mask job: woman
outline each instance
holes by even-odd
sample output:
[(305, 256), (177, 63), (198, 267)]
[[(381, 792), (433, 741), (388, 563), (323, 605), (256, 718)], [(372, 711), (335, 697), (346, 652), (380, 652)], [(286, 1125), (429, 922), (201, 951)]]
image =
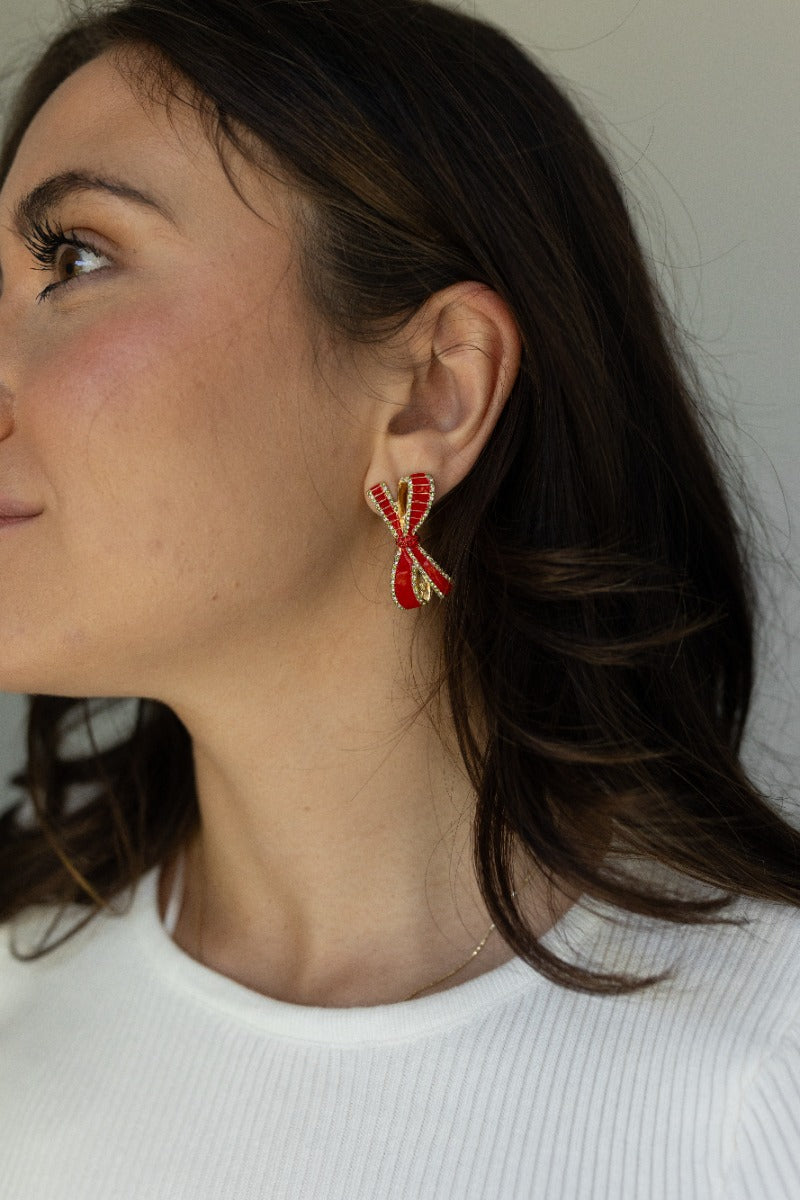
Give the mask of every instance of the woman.
[[(76, 17), (30, 71), (15, 101), (1, 158), (2, 494), (29, 518), (3, 527), (2, 689), (31, 695), (23, 798), (0, 822), (2, 1164), (7, 1195), (37, 1197), (570, 1198), (796, 1196), (800, 1190), (800, 880), (797, 831), (755, 787), (738, 759), (752, 685), (754, 591), (747, 551), (696, 375), (644, 262), (612, 170), (569, 99), (507, 35), (464, 13), (416, 0), (130, 0)], [(135, 723), (103, 749), (93, 737), (91, 698), (135, 699)], [(67, 755), (66, 735), (83, 723), (92, 749)]]

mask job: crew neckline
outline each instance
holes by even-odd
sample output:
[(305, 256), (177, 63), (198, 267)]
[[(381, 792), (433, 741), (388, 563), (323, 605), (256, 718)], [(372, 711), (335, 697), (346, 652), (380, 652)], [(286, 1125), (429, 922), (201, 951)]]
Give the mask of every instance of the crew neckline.
[[(159, 908), (159, 886), (163, 864), (158, 864), (138, 879), (130, 906), (125, 915), (155, 972), (184, 994), (224, 1012), (227, 1016), (280, 1038), (328, 1044), (378, 1043), (409, 1039), (467, 1021), (527, 990), (557, 987), (517, 955), (487, 972), (440, 992), (410, 1000), (367, 1006), (331, 1007), (298, 1004), (271, 997), (246, 986), (194, 959), (173, 940), (168, 924), (175, 927), (177, 890), (173, 887), (163, 924)], [(585, 908), (586, 898), (581, 896), (539, 940), (541, 945), (567, 958), (596, 939), (603, 925), (602, 903), (593, 900), (594, 909)]]

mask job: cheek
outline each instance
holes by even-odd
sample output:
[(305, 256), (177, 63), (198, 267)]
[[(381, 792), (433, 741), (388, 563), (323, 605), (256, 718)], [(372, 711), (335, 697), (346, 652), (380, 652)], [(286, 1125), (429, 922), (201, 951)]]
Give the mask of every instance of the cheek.
[(164, 485), (172, 492), (193, 461), (208, 464), (213, 433), (208, 420), (207, 396), (215, 391), (220, 365), (200, 327), (192, 327), (185, 317), (165, 319), (164, 310), (116, 316), (106, 314), (89, 326), (65, 322), (62, 335), (38, 355), (35, 383), (30, 398), (30, 419), (37, 441), (47, 447), (47, 471), (52, 471), (63, 501), (81, 481), (109, 503), (132, 503), (149, 488), (161, 492)]
[(207, 451), (201, 442), (200, 423), (192, 420), (187, 397), (192, 387), (176, 344), (178, 332), (149, 314), (118, 317), (105, 313), (88, 325), (76, 313), (62, 313), (55, 325), (59, 336), (48, 343), (35, 368), (35, 383), (24, 392), (32, 444), (38, 448), (41, 471), (51, 491), (53, 517), (69, 561), (80, 575), (90, 568), (106, 575), (109, 565), (135, 572), (164, 565), (175, 548), (164, 532), (177, 519), (176, 498), (193, 486), (193, 462)]
[[(295, 357), (287, 345), (278, 360), (252, 323), (213, 323), (207, 308), (197, 317), (185, 300), (175, 311), (162, 303), (156, 312), (139, 307), (133, 316), (104, 313), (90, 325), (64, 322), (65, 333), (38, 358), (34, 391), (28, 393), (35, 432), (61, 527), (79, 573), (103, 567), (131, 580), (152, 580), (202, 595), (238, 578), (275, 579), (275, 559), (285, 564), (308, 540), (308, 500), (302, 501), (307, 482), (298, 421), (289, 417), (283, 389), (289, 389), (289, 400), (301, 384), (282, 366)], [(252, 536), (258, 528), (270, 531), (262, 538)]]
[(136, 428), (139, 437), (147, 437), (148, 429), (170, 420), (179, 408), (180, 394), (174, 395), (173, 382), (183, 376), (185, 388), (192, 387), (185, 372), (193, 367), (193, 356), (181, 348), (181, 334), (185, 344), (189, 331), (166, 323), (158, 314), (141, 313), (132, 319), (130, 315), (101, 317), (90, 325), (66, 322), (55, 338), (49, 339), (43, 351), (40, 346), (36, 364), (36, 398), (31, 402), (35, 412), (43, 414), (48, 422), (61, 420), (79, 434), (100, 419), (107, 430)]

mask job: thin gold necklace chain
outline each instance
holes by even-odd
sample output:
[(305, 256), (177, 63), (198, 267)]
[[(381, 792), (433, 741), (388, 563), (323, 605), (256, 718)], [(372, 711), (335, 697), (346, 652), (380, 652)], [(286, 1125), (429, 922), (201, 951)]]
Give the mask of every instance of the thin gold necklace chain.
[[(472, 951), (467, 960), (450, 972), (429, 984), (422, 987), (402, 999), (402, 1003), (415, 998), (423, 992), (445, 981), (464, 969), (482, 949), (491, 933), (495, 928), (495, 923), (492, 923), (485, 936), (476, 948)], [(526, 876), (521, 886), (525, 885), (533, 873), (532, 869)], [(204, 908), (204, 895), (201, 895), (201, 904)], [(516, 889), (511, 892), (512, 897), (516, 897)], [(203, 914), (201, 908), (201, 931)], [(200, 947), (199, 952), (202, 960), (202, 951)]]
[[(403, 998), (403, 1002), (416, 998), (420, 993), (429, 989), (448, 979), (465, 968), (480, 951), (482, 949), (491, 933), (496, 928), (493, 922), (487, 933), (479, 944), (472, 952), (466, 961), (452, 971), (436, 981), (417, 990), (410, 995)], [(533, 872), (532, 869), (525, 878), (521, 886), (524, 887)], [(516, 890), (512, 891), (512, 897), (516, 897)]]

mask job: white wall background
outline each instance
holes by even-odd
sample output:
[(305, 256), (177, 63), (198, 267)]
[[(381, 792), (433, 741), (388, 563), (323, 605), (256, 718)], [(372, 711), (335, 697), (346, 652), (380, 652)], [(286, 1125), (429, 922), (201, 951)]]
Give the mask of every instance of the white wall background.
[[(746, 761), (760, 782), (800, 800), (800, 403), (800, 233), (797, 225), (800, 178), (800, 4), (788, 0), (562, 0), (461, 0), (460, 7), (504, 27), (570, 87), (623, 171), (633, 215), (664, 290), (701, 347), (699, 360), (716, 401), (734, 419), (719, 430), (746, 467), (752, 486), (774, 534), (760, 566), (767, 609)], [(22, 64), (59, 20), (59, 0), (0, 0), (0, 69)], [(23, 698), (0, 694), (0, 808), (12, 795), (5, 778), (23, 763)]]

